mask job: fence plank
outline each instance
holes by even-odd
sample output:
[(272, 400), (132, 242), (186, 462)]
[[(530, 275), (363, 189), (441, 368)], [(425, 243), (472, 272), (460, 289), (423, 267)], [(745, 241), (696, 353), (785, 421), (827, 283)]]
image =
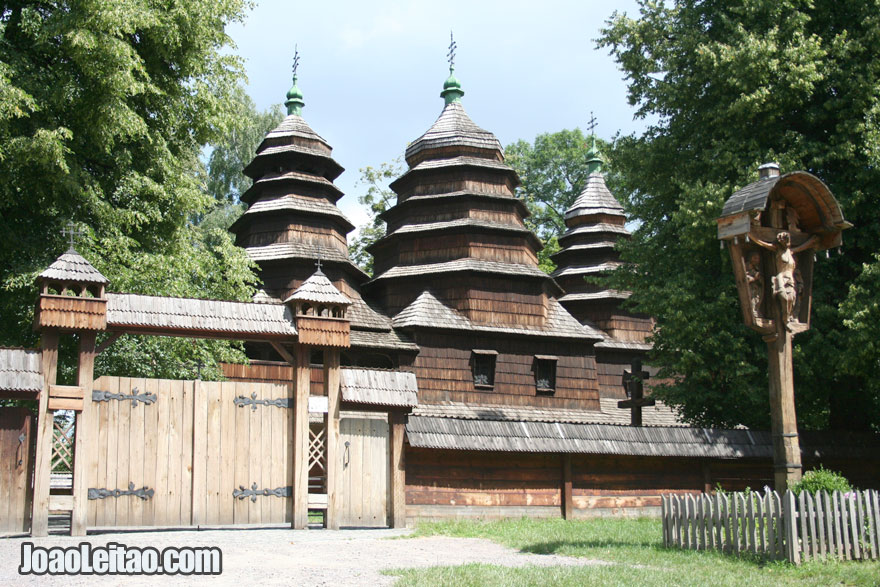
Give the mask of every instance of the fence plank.
[(705, 502), (703, 498), (703, 494), (702, 493), (696, 497), (698, 512), (698, 550), (707, 550), (708, 548), (706, 537), (706, 515)]
[(724, 551), (723, 530), (723, 524), (722, 526), (723, 517), (722, 502), (721, 495), (716, 493), (714, 496), (714, 522), (713, 520), (715, 531), (715, 548), (722, 552)]
[(821, 490), (815, 494), (815, 514), (817, 531), (818, 549), (818, 555), (825, 559), (827, 555), (825, 536), (825, 522), (826, 518), (824, 513), (822, 493)]
[(740, 497), (737, 493), (732, 496), (731, 524), (732, 540), (732, 552), (737, 555), (741, 551), (740, 544), (740, 536), (741, 532), (740, 521), (741, 516), (740, 501)]
[(822, 491), (823, 506), (825, 517), (827, 548), (828, 555), (837, 557), (839, 550), (839, 542), (835, 541), (835, 526), (833, 505), (830, 494), (826, 491)]
[(805, 490), (799, 494), (797, 501), (797, 508), (799, 527), (799, 543), (796, 544), (800, 549), (802, 561), (809, 558), (809, 542), (806, 498), (808, 494)]
[(843, 551), (843, 558), (846, 560), (851, 560), (852, 556), (849, 532), (848, 530), (849, 524), (848, 513), (846, 505), (846, 500), (840, 491), (835, 491), (834, 496), (837, 502), (839, 516), (838, 520), (840, 531), (842, 537)]
[(786, 555), (789, 562), (796, 564), (800, 564), (800, 551), (798, 543), (798, 538), (795, 496), (790, 490), (786, 490), (784, 497), (784, 513), (783, 517), (786, 531), (785, 535), (786, 541)]
[(723, 510), (724, 538), (724, 542), (725, 552), (733, 552), (733, 542), (731, 532), (731, 511), (730, 500), (727, 495), (722, 496)]
[(862, 558), (861, 534), (861, 530), (863, 523), (860, 507), (858, 496), (858, 492), (848, 492), (847, 498), (850, 515), (850, 528), (853, 545), (853, 553), (854, 559), (858, 560)]
[(807, 512), (808, 516), (809, 546), (810, 557), (815, 559), (818, 555), (817, 535), (816, 522), (816, 512), (814, 504), (814, 498), (812, 493), (805, 491), (801, 492), (806, 495)]
[(677, 496), (673, 496), (673, 507), (675, 514), (674, 521), (674, 529), (673, 529), (676, 545), (682, 549), (684, 546), (684, 541), (682, 535), (682, 516), (683, 514), (682, 509), (683, 505), (680, 497), (676, 495)]
[(767, 546), (765, 527), (764, 505), (764, 501), (759, 494), (755, 494), (755, 512), (758, 537), (757, 543), (758, 553), (765, 555)]
[(754, 505), (754, 496), (750, 493), (746, 498), (747, 501), (746, 506), (748, 530), (748, 550), (757, 555), (756, 526), (756, 519)]
[(870, 491), (871, 495), (871, 509), (873, 513), (869, 530), (874, 536), (874, 543), (877, 548), (875, 552), (875, 558), (880, 557), (880, 493), (873, 489)]

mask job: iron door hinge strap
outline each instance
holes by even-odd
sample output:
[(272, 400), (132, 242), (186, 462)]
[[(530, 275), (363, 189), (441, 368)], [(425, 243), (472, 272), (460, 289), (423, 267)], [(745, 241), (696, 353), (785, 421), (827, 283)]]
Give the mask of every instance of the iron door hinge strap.
[(92, 401), (98, 402), (114, 400), (124, 401), (127, 400), (131, 401), (131, 407), (136, 407), (140, 401), (146, 405), (155, 403), (157, 399), (156, 395), (150, 392), (144, 393), (139, 393), (138, 389), (134, 388), (131, 394), (114, 393), (107, 391), (97, 390), (93, 390), (92, 395)]
[(286, 486), (273, 489), (258, 489), (257, 483), (253, 483), (251, 487), (246, 489), (243, 485), (233, 491), (233, 497), (241, 500), (249, 497), (252, 502), (256, 502), (257, 496), (292, 497), (292, 486)]
[(136, 490), (134, 484), (130, 482), (128, 489), (120, 490), (120, 489), (88, 488), (88, 500), (94, 500), (103, 499), (112, 497), (113, 498), (130, 495), (137, 497), (143, 500), (147, 500), (152, 498), (154, 494), (154, 489), (145, 487)]
[(254, 392), (251, 397), (239, 396), (233, 400), (235, 405), (239, 407), (250, 405), (252, 410), (255, 411), (258, 405), (273, 406), (284, 408), (291, 408), (291, 402), (290, 398), (264, 399), (256, 399), (258, 395)]

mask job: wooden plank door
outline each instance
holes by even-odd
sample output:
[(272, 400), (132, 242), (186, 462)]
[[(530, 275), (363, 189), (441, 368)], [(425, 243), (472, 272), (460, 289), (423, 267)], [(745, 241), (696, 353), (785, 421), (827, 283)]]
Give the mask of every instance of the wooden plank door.
[(193, 455), (192, 526), (289, 523), (292, 519), (292, 488), (293, 482), (292, 441), (293, 415), (292, 404), (292, 386), (283, 384), (244, 382), (195, 382)]
[(34, 439), (34, 418), (31, 412), (25, 408), (15, 407), (0, 408), (0, 536), (22, 533), (30, 530), (32, 490), (31, 479), (32, 475)]
[(98, 398), (85, 398), (92, 402), (91, 445), (86, 449), (90, 460), (88, 468), (89, 508), (88, 527), (167, 526), (187, 526), (191, 524), (193, 474), (193, 426), (194, 382), (190, 381), (126, 378), (122, 377), (100, 377), (94, 385)]
[(342, 504), (341, 526), (368, 527), (388, 527), (387, 507), (390, 482), (389, 451), (389, 429), (386, 414), (360, 413), (342, 413), (340, 420), (340, 449), (342, 480), (341, 484)]

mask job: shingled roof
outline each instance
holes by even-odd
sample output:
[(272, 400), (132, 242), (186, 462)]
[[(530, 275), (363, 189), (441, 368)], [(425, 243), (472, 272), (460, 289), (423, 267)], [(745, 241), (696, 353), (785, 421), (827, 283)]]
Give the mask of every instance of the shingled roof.
[(470, 118), (460, 102), (453, 102), (446, 105), (435, 123), (420, 137), (410, 144), (406, 151), (405, 155), (407, 162), (424, 150), (442, 148), (454, 146), (503, 151), (502, 147), (495, 135), (477, 126)]
[(286, 116), (284, 120), (264, 137), (264, 143), (259, 146), (264, 147), (265, 142), (287, 137), (298, 137), (313, 140), (321, 143), (329, 149), (330, 147), (326, 140), (316, 133), (305, 120), (300, 116), (295, 114), (291, 114)]
[(154, 331), (199, 334), (215, 334), (221, 337), (240, 335), (244, 337), (268, 337), (297, 336), (293, 315), (289, 307), (279, 304), (242, 302), (151, 296), (134, 294), (107, 293), (107, 328), (147, 332)]
[(416, 377), (414, 373), (392, 370), (357, 368), (341, 368), (340, 373), (340, 386), (343, 400), (348, 402), (388, 406), (411, 407), (418, 405)]
[(71, 282), (107, 285), (110, 281), (96, 269), (83, 257), (72, 248), (63, 254), (45, 270), (38, 276), (43, 279), (64, 282)]
[(296, 291), (285, 300), (285, 304), (292, 301), (303, 301), (332, 304), (351, 305), (352, 301), (349, 297), (341, 293), (319, 268), (295, 290)]
[(601, 214), (624, 215), (624, 209), (606, 186), (604, 175), (600, 173), (591, 173), (588, 177), (584, 188), (573, 204), (565, 213), (566, 219), (581, 215)]
[(6, 348), (0, 347), (0, 392), (41, 392), (43, 385), (41, 354), (39, 350), (18, 348)]
[(588, 325), (582, 325), (576, 320), (553, 298), (548, 299), (549, 304), (547, 318), (543, 327), (531, 327), (514, 325), (498, 326), (473, 322), (456, 310), (443, 304), (429, 291), (424, 291), (408, 306), (395, 316), (392, 322), (395, 328), (407, 328), (416, 327), (449, 329), (562, 338), (602, 340), (606, 338), (604, 334)]

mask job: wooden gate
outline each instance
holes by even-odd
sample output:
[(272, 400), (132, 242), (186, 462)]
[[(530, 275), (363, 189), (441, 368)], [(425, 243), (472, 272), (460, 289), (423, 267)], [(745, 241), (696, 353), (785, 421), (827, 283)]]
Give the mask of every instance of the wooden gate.
[(7, 535), (28, 532), (30, 528), (32, 489), (31, 480), (32, 476), (34, 439), (33, 435), (34, 425), (34, 418), (31, 412), (24, 408), (14, 407), (0, 408), (0, 535)]
[(341, 414), (340, 423), (340, 436), (342, 461), (342, 478), (341, 483), (342, 503), (341, 526), (372, 527), (384, 527), (388, 526), (387, 513), (388, 493), (390, 485), (389, 450), (389, 428), (386, 414), (350, 412)]
[(244, 382), (212, 382), (103, 377), (95, 381), (92, 407), (89, 475), (89, 526), (186, 526), (284, 523), (292, 520), (293, 450), (292, 385)]

